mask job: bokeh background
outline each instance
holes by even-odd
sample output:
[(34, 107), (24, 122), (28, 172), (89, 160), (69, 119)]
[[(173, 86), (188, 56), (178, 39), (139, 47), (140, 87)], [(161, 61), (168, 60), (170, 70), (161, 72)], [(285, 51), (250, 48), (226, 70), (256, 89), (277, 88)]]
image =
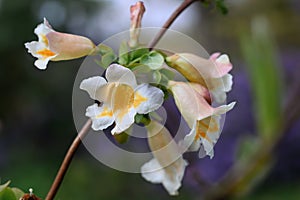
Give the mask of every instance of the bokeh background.
[[(211, 7), (206, 8), (199, 3), (195, 3), (182, 14), (171, 28), (186, 34), (198, 41), (210, 53), (217, 51), (228, 53), (234, 66), (234, 85), (227, 101), (238, 101), (237, 107), (227, 114), (225, 126), (219, 141), (215, 147), (215, 155), (213, 159), (206, 158), (199, 160), (194, 154), (186, 155), (190, 163), (178, 197), (169, 197), (161, 185), (154, 185), (147, 182), (138, 174), (128, 174), (111, 169), (101, 164), (89, 154), (83, 146), (78, 150), (65, 179), (55, 199), (199, 199), (300, 199), (300, 123), (299, 119), (300, 109), (300, 2), (296, 0), (275, 0), (271, 1), (249, 0), (225, 0), (229, 10), (228, 15), (224, 16)], [(97, 44), (111, 35), (129, 29), (129, 6), (136, 2), (131, 0), (53, 1), (0, 0), (0, 87), (2, 92), (0, 102), (0, 173), (1, 183), (11, 180), (11, 186), (15, 186), (27, 191), (31, 186), (39, 197), (45, 197), (65, 153), (76, 134), (72, 116), (72, 88), (76, 73), (83, 59), (60, 62), (50, 62), (46, 71), (41, 71), (33, 66), (34, 58), (25, 51), (24, 42), (36, 40), (33, 30), (45, 15), (56, 30), (87, 36)], [(144, 27), (151, 26), (160, 27), (181, 1), (173, 0), (156, 1), (152, 0), (145, 0), (146, 11), (143, 22)]]

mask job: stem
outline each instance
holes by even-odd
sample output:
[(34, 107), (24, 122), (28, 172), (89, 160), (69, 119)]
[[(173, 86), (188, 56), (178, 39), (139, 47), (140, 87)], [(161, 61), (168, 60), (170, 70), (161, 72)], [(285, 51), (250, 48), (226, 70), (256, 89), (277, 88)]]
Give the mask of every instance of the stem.
[(45, 200), (52, 200), (55, 196), (61, 184), (69, 166), (74, 155), (76, 151), (81, 143), (81, 139), (83, 139), (87, 134), (91, 126), (91, 119), (89, 119), (82, 128), (74, 140), (69, 149), (62, 163), (60, 168), (52, 185), (47, 195)]
[(152, 49), (159, 41), (165, 33), (167, 30), (172, 24), (179, 15), (188, 7), (194, 2), (199, 1), (197, 0), (184, 0), (184, 1), (172, 14), (162, 27), (160, 31), (159, 32), (149, 44), (149, 48)]

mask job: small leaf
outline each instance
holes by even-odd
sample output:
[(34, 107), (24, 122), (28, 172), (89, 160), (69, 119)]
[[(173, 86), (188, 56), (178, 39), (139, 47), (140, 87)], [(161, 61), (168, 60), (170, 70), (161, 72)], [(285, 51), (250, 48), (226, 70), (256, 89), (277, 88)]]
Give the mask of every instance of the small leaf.
[(111, 53), (108, 53), (102, 56), (101, 59), (101, 63), (104, 68), (107, 68), (110, 64), (114, 62), (116, 58), (115, 54), (113, 52), (109, 52)]
[(122, 65), (124, 65), (128, 64), (129, 60), (128, 47), (127, 42), (125, 41), (123, 41), (120, 46), (119, 49), (119, 56), (118, 63)]
[(123, 144), (127, 142), (129, 138), (129, 135), (125, 132), (124, 132), (117, 134), (113, 135), (114, 139), (120, 144)]
[(7, 187), (1, 191), (0, 194), (0, 200), (18, 200), (15, 195), (11, 188)]
[(5, 184), (1, 185), (0, 186), (0, 192), (6, 188), (7, 188), (11, 181), (7, 181)]
[(147, 48), (138, 48), (140, 49), (136, 49), (132, 51), (129, 53), (129, 57), (130, 63), (138, 59), (139, 60), (143, 55), (144, 57), (144, 55), (149, 53), (149, 49)]
[(110, 47), (103, 44), (101, 44), (97, 46), (99, 51), (99, 52), (102, 56), (108, 53), (112, 53), (113, 51), (114, 50)]
[(11, 189), (13, 192), (17, 200), (18, 199), (19, 200), (24, 194), (24, 192), (18, 188), (11, 188)]
[(163, 76), (167, 79), (169, 80), (173, 80), (175, 76), (175, 73), (173, 71), (166, 69), (161, 69), (160, 72), (162, 75)]
[(150, 54), (145, 55), (141, 58), (140, 63), (147, 65), (153, 70), (156, 70), (161, 68), (164, 62), (164, 57), (160, 54), (157, 52), (153, 51), (149, 53)]
[(162, 76), (159, 71), (158, 72), (157, 70), (153, 72), (153, 78), (155, 83), (160, 83)]

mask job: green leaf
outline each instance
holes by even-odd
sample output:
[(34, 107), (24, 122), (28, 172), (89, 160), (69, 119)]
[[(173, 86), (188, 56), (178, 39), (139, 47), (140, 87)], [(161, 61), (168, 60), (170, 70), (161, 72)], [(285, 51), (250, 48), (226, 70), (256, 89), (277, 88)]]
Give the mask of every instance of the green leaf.
[(6, 188), (7, 188), (11, 181), (8, 181), (4, 184), (0, 185), (0, 192)]
[(15, 195), (11, 188), (7, 187), (1, 191), (0, 194), (0, 200), (18, 200)]
[(144, 55), (149, 53), (149, 49), (147, 48), (138, 48), (140, 49), (136, 49), (130, 52), (129, 54), (129, 58), (130, 62), (132, 62), (136, 60), (139, 60), (143, 55), (144, 57)]
[(24, 194), (24, 192), (18, 188), (11, 188), (11, 189), (13, 192), (17, 200), (19, 200)]
[(125, 65), (129, 63), (129, 59), (128, 48), (127, 41), (123, 41), (120, 46), (119, 49), (119, 56), (118, 63), (122, 65)]
[(147, 65), (153, 70), (156, 70), (161, 68), (164, 62), (164, 57), (160, 54), (157, 52), (154, 51), (150, 52), (151, 53), (145, 55), (141, 58), (140, 63)]
[(114, 62), (116, 58), (115, 54), (112, 52), (108, 53), (107, 53), (101, 57), (101, 63), (102, 67), (107, 68), (110, 64)]
[(123, 144), (127, 142), (129, 138), (129, 135), (125, 132), (124, 132), (117, 134), (113, 135), (114, 138), (118, 143)]
[(254, 112), (256, 115), (258, 132), (262, 137), (263, 139), (272, 140), (276, 139), (276, 137), (280, 132), (280, 127), (282, 120), (281, 99), (282, 95), (281, 88), (282, 81), (280, 75), (282, 73), (276, 58), (275, 48), (266, 21), (262, 19), (254, 21), (253, 33), (251, 35), (247, 34), (243, 34), (241, 38), (241, 45), (245, 61), (246, 61), (247, 67), (251, 82), (251, 87), (254, 94)]
[(156, 69), (153, 73), (153, 79), (155, 83), (160, 83), (162, 77), (161, 73), (157, 70)]
[(113, 53), (114, 52), (112, 48), (103, 44), (100, 44), (96, 47), (98, 47), (99, 52), (102, 56), (108, 53)]

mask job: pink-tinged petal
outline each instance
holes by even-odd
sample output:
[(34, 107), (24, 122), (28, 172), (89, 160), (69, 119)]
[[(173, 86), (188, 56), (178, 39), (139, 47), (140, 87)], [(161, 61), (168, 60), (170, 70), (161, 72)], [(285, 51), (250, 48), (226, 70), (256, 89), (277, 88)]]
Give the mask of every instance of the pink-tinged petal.
[(216, 65), (219, 71), (221, 76), (223, 76), (229, 73), (232, 69), (232, 65), (229, 59), (228, 55), (224, 54), (221, 55), (220, 53), (216, 53), (214, 54), (210, 57), (210, 61), (211, 59)]
[(153, 121), (147, 126), (148, 134), (148, 142), (151, 150), (155, 158), (149, 161), (149, 162), (142, 166), (142, 176), (147, 180), (153, 183), (162, 183), (163, 185), (170, 195), (177, 195), (181, 184), (187, 162), (182, 158), (182, 154), (180, 152), (179, 147), (176, 143), (172, 138), (168, 130), (158, 123)]
[(173, 81), (169, 81), (168, 85), (172, 92), (177, 106), (183, 117), (186, 121), (190, 128), (192, 128), (194, 124), (196, 119), (201, 119), (205, 118), (209, 116), (213, 113), (213, 109), (206, 100), (204, 96), (196, 90), (193, 88), (198, 87), (196, 83), (177, 82)]
[(159, 89), (148, 84), (141, 84), (135, 89), (134, 100), (134, 106), (138, 114), (146, 114), (153, 111), (158, 109), (162, 104), (163, 103), (164, 93)]
[(104, 104), (103, 105), (99, 107), (97, 104), (93, 104), (93, 105), (88, 107), (86, 110), (86, 116), (91, 118), (92, 120), (92, 129), (96, 131), (99, 130), (103, 130), (107, 128), (111, 125), (112, 125), (114, 121), (114, 117), (112, 111), (109, 107), (108, 105)]
[(54, 60), (52, 61), (67, 60), (74, 59), (89, 55), (93, 53), (95, 49), (95, 45), (94, 44), (91, 40), (87, 38), (82, 36), (64, 33), (56, 32), (54, 31), (47, 34), (46, 37), (48, 40), (50, 50), (54, 51), (58, 53), (58, 56), (51, 60)]
[(113, 64), (109, 66), (106, 71), (106, 77), (109, 83), (110, 82), (114, 82), (122, 84), (126, 84), (132, 87), (133, 88), (135, 88), (137, 85), (136, 79), (134, 73), (129, 69), (121, 65), (115, 64)]
[(235, 103), (236, 102), (233, 102), (228, 105), (225, 105), (215, 108), (211, 116), (199, 120), (195, 120), (194, 126), (193, 127), (191, 131), (188, 135), (186, 135), (183, 141), (184, 147), (188, 149), (190, 151), (198, 151), (199, 149), (199, 157), (201, 158), (207, 155), (211, 157), (209, 158), (213, 158), (214, 152), (213, 148), (217, 141), (219, 137), (221, 132), (220, 125), (220, 119), (221, 119), (220, 115), (225, 113), (229, 111), (234, 107)]

